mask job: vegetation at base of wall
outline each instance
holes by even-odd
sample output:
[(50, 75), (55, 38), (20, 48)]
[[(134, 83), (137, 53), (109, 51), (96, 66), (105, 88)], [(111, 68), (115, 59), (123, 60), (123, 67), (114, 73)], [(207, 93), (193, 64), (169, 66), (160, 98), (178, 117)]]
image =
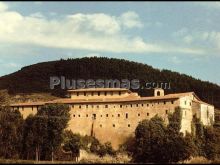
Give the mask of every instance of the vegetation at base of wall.
[[(58, 61), (46, 62), (24, 67), (20, 70), (12, 74), (7, 75), (0, 78), (0, 89), (7, 89), (10, 94), (27, 93), (40, 93), (45, 92), (52, 93), (57, 96), (65, 96), (65, 90), (61, 90), (60, 86), (51, 91), (49, 87), (50, 81), (50, 76), (64, 76), (68, 79), (86, 79), (84, 80), (93, 79), (95, 80), (100, 79), (119, 79), (117, 80), (126, 79), (130, 80), (135, 79), (141, 80), (140, 81), (141, 86), (144, 86), (144, 83), (149, 82), (153, 82), (157, 83), (164, 82), (171, 84), (171, 89), (166, 90), (165, 93), (186, 92), (193, 91), (204, 101), (214, 105), (220, 109), (220, 104), (219, 100), (220, 96), (220, 89), (219, 85), (193, 78), (193, 77), (168, 70), (163, 70), (155, 69), (148, 65), (129, 61), (121, 59), (108, 58), (104, 57), (87, 57), (85, 58), (81, 58), (62, 60)], [(137, 92), (142, 96), (153, 96), (153, 90), (144, 89), (140, 89), (132, 91)]]
[(112, 147), (110, 142), (105, 142), (107, 143), (102, 144), (94, 137), (89, 136), (85, 135), (86, 136), (80, 136), (82, 135), (72, 133), (72, 131), (68, 130), (66, 130), (64, 136), (66, 140), (64, 140), (64, 145), (63, 149), (66, 151), (71, 151), (73, 155), (78, 156), (79, 156), (79, 150), (82, 149), (87, 151), (98, 155), (101, 157), (108, 155), (115, 156), (116, 154), (116, 152)]
[(220, 157), (220, 143), (219, 145), (220, 137), (220, 129), (213, 127), (204, 127), (198, 119), (194, 119), (193, 123), (194, 131), (192, 134), (186, 133), (185, 137), (180, 131), (181, 125), (181, 112), (178, 107), (173, 114), (169, 114), (169, 123), (166, 127), (162, 118), (158, 117), (157, 115), (149, 120), (144, 120), (140, 122), (135, 131), (135, 137), (129, 137), (127, 141), (122, 145), (119, 149), (125, 152), (132, 156), (132, 161), (136, 163), (170, 163), (181, 162), (189, 160), (193, 157), (204, 157), (209, 160), (214, 161), (218, 161)]

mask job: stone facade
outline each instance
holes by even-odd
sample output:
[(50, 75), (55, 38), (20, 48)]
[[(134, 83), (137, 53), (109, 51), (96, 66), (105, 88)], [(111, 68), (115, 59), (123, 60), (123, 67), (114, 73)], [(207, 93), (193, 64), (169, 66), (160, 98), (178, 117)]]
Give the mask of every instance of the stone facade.
[(94, 136), (103, 143), (107, 142), (111, 142), (113, 147), (117, 149), (129, 136), (133, 136), (135, 129), (140, 121), (151, 118), (157, 114), (164, 119), (165, 122), (168, 123), (168, 114), (174, 112), (178, 106), (182, 112), (181, 131), (182, 133), (191, 132), (191, 122), (194, 116), (198, 117), (204, 125), (210, 125), (214, 120), (214, 108), (213, 106), (203, 102), (192, 92), (172, 94), (165, 95), (163, 89), (155, 89), (154, 96), (150, 97), (140, 97), (138, 94), (126, 89), (110, 88), (96, 88), (92, 89), (87, 89), (69, 90), (69, 98), (56, 100), (50, 102), (17, 104), (11, 105), (14, 108), (18, 108), (25, 119), (30, 114), (36, 114), (39, 107), (45, 104), (58, 103), (68, 104), (70, 107), (71, 120), (69, 122), (68, 129), (72, 130), (75, 133), (79, 133), (82, 135), (89, 135)]

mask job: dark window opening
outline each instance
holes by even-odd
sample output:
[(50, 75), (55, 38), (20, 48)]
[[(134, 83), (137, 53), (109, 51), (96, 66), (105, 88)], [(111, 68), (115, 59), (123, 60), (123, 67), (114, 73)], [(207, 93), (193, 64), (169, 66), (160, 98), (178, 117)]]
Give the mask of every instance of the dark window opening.
[(130, 124), (128, 124), (128, 127), (130, 127)]
[(157, 96), (160, 96), (160, 91), (157, 91)]
[(128, 113), (126, 113), (126, 120), (128, 117)]
[(118, 114), (118, 117), (120, 117), (120, 114)]
[(115, 124), (113, 124), (113, 127), (115, 127)]
[(108, 105), (105, 105), (105, 108), (108, 108)]
[(119, 95), (121, 95), (121, 92), (119, 90)]
[(137, 115), (140, 116), (140, 114)]
[(106, 114), (106, 117), (108, 117), (108, 114)]
[(149, 113), (147, 113), (147, 116), (149, 116)]
[(122, 105), (120, 105), (120, 108), (122, 108)]
[(93, 119), (96, 119), (96, 114), (93, 114)]

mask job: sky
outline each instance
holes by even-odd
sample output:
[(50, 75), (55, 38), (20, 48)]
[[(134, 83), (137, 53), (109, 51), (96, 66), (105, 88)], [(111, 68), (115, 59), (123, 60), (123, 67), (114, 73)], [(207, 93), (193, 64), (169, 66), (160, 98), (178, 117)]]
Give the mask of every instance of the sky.
[(22, 67), (41, 62), (72, 58), (90, 57), (94, 56), (125, 59), (150, 65), (156, 68), (163, 69), (167, 69), (189, 75), (201, 80), (213, 82), (220, 85), (220, 2), (119, 2), (44, 2), (39, 1), (33, 2), (0, 2), (0, 76), (9, 74), (21, 69)]

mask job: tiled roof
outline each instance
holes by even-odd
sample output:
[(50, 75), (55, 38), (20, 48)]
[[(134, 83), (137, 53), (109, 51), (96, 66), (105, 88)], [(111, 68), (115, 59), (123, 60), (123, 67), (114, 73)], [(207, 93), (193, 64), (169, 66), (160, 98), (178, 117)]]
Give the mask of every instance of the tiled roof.
[(73, 103), (112, 103), (117, 102), (115, 103), (122, 102), (135, 102), (160, 100), (171, 100), (178, 99), (178, 98), (190, 95), (194, 95), (199, 100), (194, 100), (200, 103), (207, 104), (199, 99), (195, 94), (194, 92), (187, 92), (185, 93), (180, 93), (170, 94), (163, 96), (142, 97), (136, 96), (138, 95), (133, 95), (133, 93), (132, 92), (129, 96), (120, 98), (100, 98), (78, 99), (73, 99), (67, 98), (59, 99), (51, 101), (45, 102), (31, 102), (25, 103), (11, 104), (11, 106), (25, 106), (40, 105), (56, 103), (70, 104)]

